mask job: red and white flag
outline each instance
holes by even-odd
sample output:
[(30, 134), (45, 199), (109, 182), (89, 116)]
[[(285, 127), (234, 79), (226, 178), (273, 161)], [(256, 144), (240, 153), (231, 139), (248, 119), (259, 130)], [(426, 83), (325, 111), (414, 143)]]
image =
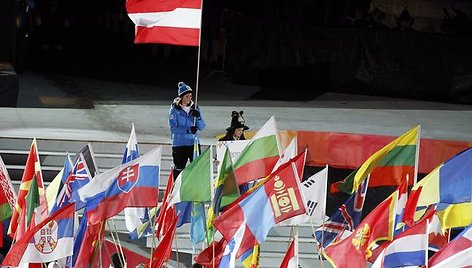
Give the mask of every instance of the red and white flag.
[(201, 25), (202, 0), (127, 0), (126, 5), (128, 15), (135, 25), (135, 43), (160, 43), (178, 45), (195, 46), (199, 46), (199, 33)]
[(297, 261), (298, 255), (298, 235), (295, 235), (294, 238), (290, 244), (288, 249), (282, 262), (280, 266), (282, 268), (297, 268), (298, 266), (298, 259)]

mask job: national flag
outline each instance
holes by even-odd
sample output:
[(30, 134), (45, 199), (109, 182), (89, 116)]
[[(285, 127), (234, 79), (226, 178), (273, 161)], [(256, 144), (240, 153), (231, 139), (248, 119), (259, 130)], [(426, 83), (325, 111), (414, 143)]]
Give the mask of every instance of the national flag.
[(472, 267), (472, 225), (469, 225), (448, 244), (431, 257), (429, 261), (429, 267), (436, 268), (447, 267)]
[(12, 213), (16, 200), (17, 196), (12, 184), (11, 180), (5, 165), (0, 155), (0, 183), (2, 187), (0, 189), (0, 247), (4, 247), (4, 239), (8, 237), (6, 236), (12, 215)]
[(39, 155), (37, 150), (36, 139), (33, 139), (28, 156), (22, 178), (20, 186), (16, 203), (13, 212), (10, 224), (8, 233), (11, 237), (15, 237), (16, 240), (20, 239), (23, 234), (21, 233), (16, 234), (17, 229), (20, 224), (21, 216), (25, 214), (23, 211), (26, 207), (26, 196), (29, 190), (33, 179), (35, 179), (38, 186), (38, 188), (40, 199), (41, 214), (42, 218), (46, 218), (48, 213), (47, 200), (45, 194), (43, 180), (40, 163)]
[(230, 153), (228, 147), (225, 151), (223, 159), (221, 163), (221, 167), (215, 184), (215, 191), (212, 203), (208, 211), (207, 228), (207, 243), (212, 242), (215, 231), (213, 224), (213, 220), (219, 215), (221, 206), (224, 206), (232, 202), (237, 199), (240, 195), (238, 186), (236, 182), (233, 166)]
[(83, 202), (87, 202), (88, 214), (88, 221), (93, 224), (109, 218), (117, 214), (126, 207), (152, 207), (157, 206), (158, 190), (161, 159), (161, 148), (157, 147), (144, 155), (132, 161), (109, 170), (96, 176), (92, 181), (78, 190), (78, 194)]
[[(355, 170), (342, 181), (336, 183), (331, 186), (331, 192), (344, 191), (342, 192), (351, 193), (357, 189), (362, 180), (366, 179), (369, 174), (371, 175), (370, 182), (370, 187), (400, 185), (401, 181), (405, 180), (407, 176), (410, 178), (416, 178), (416, 170), (418, 144), (419, 140), (420, 126), (417, 126), (397, 138), (369, 157), (360, 167)], [(411, 186), (415, 180), (410, 180)]]
[(395, 227), (394, 236), (396, 236), (401, 233), (405, 230), (405, 225), (403, 222), (403, 216), (405, 211), (405, 207), (407, 202), (408, 196), (408, 177), (406, 180), (402, 181), (402, 182), (398, 188), (399, 195), (398, 196), (397, 204), (396, 205), (395, 218), (394, 229)]
[(194, 246), (201, 242), (205, 240), (206, 234), (206, 223), (205, 210), (204, 203), (202, 202), (192, 202), (192, 206), (190, 234), (191, 241)]
[(268, 176), (279, 159), (279, 148), (276, 123), (275, 118), (272, 116), (252, 138), (251, 141), (238, 156), (234, 163), (235, 172), (238, 185), (261, 178)]
[(298, 268), (298, 236), (295, 236), (293, 240), (292, 240), (284, 257), (280, 266), (280, 268)]
[(288, 162), (291, 158), (294, 158), (297, 154), (297, 145), (298, 147), (297, 141), (297, 137), (293, 137), (290, 142), (287, 146), (283, 151), (282, 155), (280, 155), (279, 159), (272, 170), (273, 173), (277, 168), (278, 168), (284, 163)]
[(260, 245), (255, 245), (255, 246), (251, 248), (245, 252), (241, 255), (240, 260), (242, 264), (245, 268), (259, 268), (260, 250)]
[(443, 247), (449, 242), (450, 233), (450, 229), (443, 231), (441, 223), (439, 217), (435, 213), (432, 218), (431, 223), (429, 237), (429, 250), (436, 252), (440, 250)]
[(423, 266), (427, 263), (428, 249), (428, 242), (430, 223), (434, 214), (433, 210), (428, 216), (424, 218), (414, 226), (399, 234), (394, 240), (383, 245), (383, 250), (377, 258), (372, 266), (376, 268), (387, 267)]
[(163, 263), (170, 259), (171, 255), (172, 246), (172, 242), (175, 234), (177, 221), (177, 218), (174, 218), (174, 220), (170, 227), (169, 227), (168, 231), (163, 237), (159, 244), (155, 250), (151, 258), (151, 262), (147, 264), (146, 265), (147, 268), (159, 267), (163, 267)]
[(215, 240), (210, 243), (208, 247), (201, 251), (198, 255), (194, 257), (195, 262), (203, 266), (204, 267), (218, 267), (222, 256), (224, 252), (227, 243), (225, 239), (221, 239), (218, 241)]
[(398, 197), (398, 189), (369, 213), (361, 222), (356, 230), (348, 237), (336, 243), (331, 244), (324, 249), (322, 253), (332, 265), (339, 268), (344, 267), (366, 267), (366, 261), (372, 254), (371, 250), (374, 244), (378, 241), (390, 241), (393, 239), (395, 207)]
[(49, 208), (53, 208), (56, 201), (59, 193), (67, 179), (73, 167), (73, 163), (72, 161), (69, 153), (66, 153), (65, 161), (64, 162), (63, 167), (48, 186), (47, 186), (46, 190), (46, 194), (48, 205)]
[(228, 242), (225, 247), (223, 254), (220, 261), (219, 268), (234, 268), (235, 266), (236, 256), (241, 246), (242, 241), (244, 238), (246, 230), (246, 222), (243, 221), (233, 236)]
[(147, 209), (148, 213), (144, 215), (144, 218), (142, 218), (142, 222), (132, 231), (130, 232), (129, 236), (131, 240), (134, 240), (142, 238), (142, 237), (150, 235), (152, 232), (151, 226), (155, 219), (156, 214), (160, 212), (160, 208), (156, 207), (149, 209)]
[(78, 189), (79, 189), (87, 184), (91, 181), (92, 177), (85, 160), (84, 156), (81, 154), (79, 154), (74, 165), (61, 190), (58, 195), (55, 203), (50, 212), (53, 213), (60, 208), (70, 203), (75, 202), (76, 204), (76, 209), (78, 210), (84, 207), (84, 204), (76, 197)]
[[(447, 207), (447, 210), (438, 208), (438, 214), (446, 214), (450, 216), (448, 222), (448, 227), (461, 227), (466, 226), (472, 223), (472, 217), (471, 213), (461, 213), (471, 211), (466, 209), (472, 208), (471, 201), (472, 203), (472, 147), (471, 147), (448, 160), (437, 167), (414, 186), (411, 193), (413, 195), (419, 195), (416, 206), (418, 211), (416, 216), (411, 215), (413, 209), (409, 209), (409, 214), (405, 216), (410, 219), (420, 217), (422, 213), (429, 205), (441, 203), (443, 208)], [(443, 228), (447, 227), (443, 223)], [(440, 218), (446, 219), (446, 216)], [(417, 193), (420, 189), (421, 193)]]
[[(160, 238), (166, 233), (168, 228), (171, 224), (176, 216), (176, 212), (174, 207), (168, 205), (169, 199), (169, 194), (173, 187), (173, 169), (171, 169), (169, 175), (165, 192), (163, 198), (161, 207), (158, 215), (156, 220), (157, 224), (156, 231), (156, 237)], [(183, 214), (178, 214), (181, 215)]]
[(319, 228), (315, 232), (315, 237), (320, 246), (324, 248), (331, 244), (335, 239), (337, 237), (346, 230), (353, 232), (358, 226), (362, 216), (362, 212), (367, 191), (368, 188), (369, 178), (363, 181), (359, 187), (331, 217)]
[(182, 170), (175, 181), (173, 190), (170, 195), (169, 206), (183, 201), (204, 202), (210, 201), (211, 188), (212, 168), (211, 156), (212, 152), (211, 147), (208, 147), (201, 155)]
[(74, 251), (72, 263), (72, 267), (95, 267), (94, 264), (98, 262), (99, 245), (103, 242), (105, 233), (105, 221), (101, 221), (97, 223), (93, 224), (88, 222), (87, 214), (87, 208), (85, 208), (79, 227), (78, 231), (75, 237), (74, 246)]
[[(125, 208), (124, 210), (126, 227), (129, 232), (133, 232), (139, 226), (143, 223), (145, 217), (147, 217), (148, 212), (147, 208)], [(132, 124), (132, 128), (123, 156), (122, 160), (122, 164), (127, 163), (139, 157), (139, 150), (137, 138), (136, 136), (134, 124)]]
[(250, 193), (235, 205), (226, 210), (218, 217), (214, 221), (214, 225), (227, 241), (233, 238), (240, 225), (245, 227), (243, 242), (236, 257), (239, 257), (243, 253), (256, 244), (262, 243), (265, 239), (270, 229), (276, 224), (286, 219), (305, 213), (304, 201), (301, 192), (296, 170), (293, 159), (285, 167), (285, 168), (274, 174), (262, 185)]
[(135, 25), (135, 43), (160, 43), (177, 45), (196, 46), (200, 44), (199, 33), (201, 26), (202, 0), (173, 0), (169, 1), (163, 0), (129, 0), (125, 3), (128, 15)]
[(437, 214), (440, 220), (443, 230), (454, 228), (465, 227), (472, 224), (472, 202), (465, 202), (467, 203), (451, 204), (437, 203)]
[(309, 177), (309, 178), (302, 182), (301, 190), (302, 190), (306, 204), (306, 213), (286, 220), (278, 224), (278, 226), (285, 225), (299, 225), (305, 223), (309, 223), (319, 225), (324, 221), (325, 217), (327, 193), (327, 189), (328, 167), (325, 168)]
[(3, 261), (2, 265), (7, 266), (17, 266), (21, 263), (38, 263), (54, 261), (72, 255), (73, 247), (74, 217), (74, 205), (70, 204), (57, 211), (39, 223), (33, 228), (25, 233), (12, 247)]

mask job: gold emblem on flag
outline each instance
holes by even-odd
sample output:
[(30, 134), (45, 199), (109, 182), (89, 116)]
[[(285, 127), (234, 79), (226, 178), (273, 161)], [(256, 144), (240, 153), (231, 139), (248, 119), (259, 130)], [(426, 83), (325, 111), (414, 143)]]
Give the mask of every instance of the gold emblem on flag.
[(284, 213), (288, 213), (300, 209), (294, 188), (287, 188), (285, 184), (278, 175), (274, 179), (275, 182), (273, 186), (276, 193), (270, 196), (271, 203), (275, 213), (275, 217), (278, 217)]
[(370, 236), (370, 228), (368, 224), (365, 224), (362, 228), (358, 228), (352, 240), (352, 243), (357, 250), (359, 250), (359, 248), (365, 245)]

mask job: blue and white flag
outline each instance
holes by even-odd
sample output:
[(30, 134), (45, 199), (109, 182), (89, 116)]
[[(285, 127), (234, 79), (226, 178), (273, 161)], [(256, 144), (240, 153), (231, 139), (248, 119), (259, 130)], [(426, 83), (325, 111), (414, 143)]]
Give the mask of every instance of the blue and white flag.
[(236, 254), (237, 254), (243, 239), (246, 228), (246, 222), (244, 221), (240, 226), (236, 232), (233, 237), (226, 245), (219, 265), (219, 268), (231, 268), (235, 267)]

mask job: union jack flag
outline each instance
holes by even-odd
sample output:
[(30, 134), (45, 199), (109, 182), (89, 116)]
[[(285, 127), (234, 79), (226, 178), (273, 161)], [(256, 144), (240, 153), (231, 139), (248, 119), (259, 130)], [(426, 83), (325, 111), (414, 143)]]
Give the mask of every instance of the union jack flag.
[(368, 185), (369, 178), (367, 178), (351, 196), (346, 201), (321, 227), (316, 230), (314, 235), (320, 246), (324, 248), (330, 244), (346, 230), (353, 232), (355, 230), (360, 222)]
[[(57, 198), (53, 208), (51, 210), (50, 214), (62, 207), (70, 203), (75, 202), (80, 202), (80, 199), (75, 197), (77, 190), (89, 182), (92, 178), (84, 157), (82, 153), (80, 153), (76, 161), (72, 170), (66, 180)], [(83, 207), (83, 204), (76, 204), (76, 210), (77, 210)]]

